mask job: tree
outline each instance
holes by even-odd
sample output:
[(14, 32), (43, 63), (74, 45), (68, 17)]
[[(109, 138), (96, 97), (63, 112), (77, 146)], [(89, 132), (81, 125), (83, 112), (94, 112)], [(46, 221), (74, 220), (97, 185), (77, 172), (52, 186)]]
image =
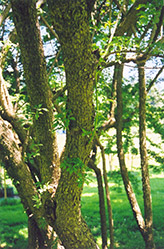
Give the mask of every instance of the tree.
[[(10, 40), (19, 46), (21, 55), (20, 60), (23, 70), (25, 81), (20, 90), (19, 77), (15, 63), (15, 55), (11, 56), (9, 43), (5, 42), (1, 49), (0, 72), (0, 155), (10, 176), (14, 181), (29, 219), (30, 248), (51, 248), (53, 243), (53, 230), (57, 233), (65, 248), (98, 248), (89, 229), (81, 215), (80, 202), (88, 163), (92, 164), (90, 156), (92, 149), (96, 146), (100, 146), (104, 158), (104, 147), (98, 142), (102, 132), (112, 127), (117, 127), (117, 140), (121, 169), (126, 188), (131, 186), (124, 161), (124, 155), (122, 145), (122, 134), (123, 124), (129, 121), (131, 117), (122, 120), (122, 97), (123, 63), (132, 61), (139, 64), (152, 56), (160, 56), (162, 38), (158, 41), (163, 19), (163, 9), (158, 3), (154, 6), (159, 12), (159, 20), (155, 19), (155, 12), (149, 13), (153, 4), (145, 0), (125, 1), (121, 3), (117, 1), (71, 0), (67, 1), (57, 0), (37, 1), (37, 7), (42, 4), (40, 23), (44, 23), (48, 29), (48, 37), (53, 36), (58, 52), (53, 62), (49, 61), (47, 65), (45, 60), (35, 0), (11, 0), (11, 5), (7, 3), (6, 7), (0, 19), (1, 24), (5, 19), (10, 8), (12, 6), (12, 16), (15, 28), (9, 36)], [(64, 62), (64, 68), (66, 80), (66, 85), (58, 90), (55, 84), (56, 89), (52, 89), (48, 77), (54, 69), (57, 57), (60, 65)], [(61, 117), (66, 129), (66, 145), (61, 157), (59, 159), (54, 125)], [(143, 218), (136, 201), (133, 197), (133, 191), (127, 191), (141, 234), (145, 236), (145, 226)], [(100, 78), (105, 77), (101, 71), (113, 65), (115, 66), (111, 93), (107, 92), (108, 87), (104, 85)], [(5, 68), (5, 62), (8, 58), (14, 70), (17, 88), (11, 87), (8, 91), (5, 80), (8, 76), (8, 72)], [(98, 86), (99, 82), (106, 99), (112, 98), (110, 104), (102, 103), (104, 115), (100, 115), (98, 104)], [(14, 88), (19, 93), (23, 88), (23, 94), (18, 97), (25, 104), (25, 113), (21, 112), (22, 106), (11, 101), (10, 95), (15, 96)], [(102, 231), (106, 232), (103, 191), (101, 187), (101, 200), (102, 220), (104, 224)], [(100, 170), (94, 167), (100, 186), (102, 186)], [(103, 248), (107, 248), (107, 236), (103, 234)], [(149, 212), (152, 203), (148, 202), (148, 220), (152, 218)], [(67, 91), (62, 105), (57, 103)], [(125, 57), (128, 52), (135, 54), (132, 58)], [(151, 38), (147, 45), (147, 33), (151, 33)], [(145, 238), (146, 247), (151, 248), (148, 244), (149, 236)], [(149, 15), (153, 15), (153, 23), (149, 22)], [(106, 183), (106, 193), (109, 201), (108, 187)], [(54, 110), (59, 113), (54, 118)], [(116, 54), (114, 61), (110, 58)], [(152, 236), (152, 225), (149, 231)], [(153, 246), (153, 240), (151, 236), (151, 246)], [(35, 227), (35, 237), (32, 236)], [(113, 233), (111, 221), (111, 235)], [(2, 31), (2, 40), (5, 38)], [(143, 129), (141, 127), (141, 138)], [(96, 93), (94, 98), (94, 88)], [(150, 190), (147, 196), (150, 196)]]
[[(93, 125), (93, 115), (92, 100), (94, 68), (89, 31), (89, 16), (92, 6), (85, 1), (68, 2), (63, 9), (63, 1), (54, 2), (48, 1), (62, 48), (66, 73), (68, 97), (67, 98), (67, 114), (69, 115), (70, 121), (67, 131), (67, 142), (61, 166), (62, 170), (59, 184), (56, 193), (56, 189), (59, 176), (59, 159), (56, 147), (56, 142), (52, 127), (53, 121), (53, 115), (52, 94), (48, 85), (46, 67), (43, 52), (39, 29), (38, 30), (37, 12), (35, 6), (35, 1), (11, 1), (14, 20), (21, 52), (21, 56), (26, 80), (28, 94), (32, 113), (36, 113), (39, 107), (43, 110), (38, 117), (33, 117), (33, 125), (32, 134), (26, 135), (26, 131), (21, 126), (22, 133), (25, 133), (25, 138), (22, 138), (18, 130), (18, 135), (15, 134), (11, 127), (7, 129), (7, 124), (1, 118), (1, 149), (6, 166), (11, 177), (15, 179), (15, 184), (21, 197), (28, 216), (33, 216), (39, 228), (43, 230), (40, 225), (40, 221), (43, 215), (59, 236), (66, 248), (97, 248), (96, 244), (80, 213), (80, 199), (84, 177), (84, 172), (91, 149), (90, 137), (82, 136), (82, 128), (91, 132)], [(38, 193), (35, 183), (30, 171), (34, 172), (30, 165), (25, 161), (23, 153), (26, 141), (28, 135), (32, 142), (39, 146), (39, 157), (35, 157), (35, 174), (42, 185), (47, 186), (46, 190), (41, 194)], [(15, 114), (13, 110), (11, 115), (14, 120)], [(7, 103), (2, 103), (3, 107)], [(13, 133), (13, 139), (10, 138)]]

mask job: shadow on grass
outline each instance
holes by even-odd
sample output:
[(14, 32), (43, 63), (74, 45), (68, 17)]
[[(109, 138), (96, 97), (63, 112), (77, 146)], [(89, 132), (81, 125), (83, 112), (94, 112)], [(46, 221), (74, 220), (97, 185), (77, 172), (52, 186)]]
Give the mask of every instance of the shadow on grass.
[[(4, 248), (6, 249), (10, 248), (17, 249), (26, 249), (28, 245), (27, 236), (27, 228), (21, 225), (16, 225), (11, 227), (5, 226), (3, 226), (3, 230), (5, 230), (5, 232), (3, 231), (1, 231), (0, 241), (0, 248)], [(1, 230), (1, 227), (0, 229)]]

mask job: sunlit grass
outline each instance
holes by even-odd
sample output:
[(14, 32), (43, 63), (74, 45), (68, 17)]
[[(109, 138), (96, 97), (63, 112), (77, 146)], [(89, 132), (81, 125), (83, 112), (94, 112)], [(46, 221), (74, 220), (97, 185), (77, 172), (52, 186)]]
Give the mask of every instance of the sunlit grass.
[(20, 202), (20, 200), (14, 200), (9, 198), (6, 200), (1, 200), (0, 203), (0, 215), (1, 219), (0, 226), (0, 248), (2, 248), (9, 249), (7, 248), (22, 249), (27, 248), (27, 240), (28, 236), (27, 225), (27, 217)]
[[(142, 249), (145, 247), (144, 242), (141, 236), (136, 223), (133, 217), (133, 214), (124, 189), (122, 185), (120, 193), (120, 189), (114, 188), (113, 182), (110, 186), (110, 191), (114, 222), (115, 248), (124, 249)], [(164, 204), (164, 178), (159, 177), (159, 175), (152, 175), (151, 180), (152, 195), (153, 205), (154, 227), (154, 238), (156, 245), (156, 249), (164, 249), (164, 240), (164, 214), (163, 210)], [(82, 197), (82, 212), (87, 223), (91, 229), (92, 232), (96, 238), (99, 245), (101, 244), (100, 233), (101, 235), (101, 228), (100, 223), (99, 212), (98, 195), (95, 181), (95, 186), (90, 187), (90, 185), (84, 187), (84, 193)], [(141, 207), (143, 213), (143, 205), (142, 188), (140, 183), (139, 190), (136, 195), (138, 201)], [(91, 196), (87, 195), (87, 193), (93, 195)], [(108, 236), (109, 238), (109, 231)]]
[[(115, 246), (116, 249), (144, 249), (144, 242), (138, 230), (137, 225), (135, 221), (123, 186), (117, 189), (117, 187), (111, 179), (109, 179), (110, 183), (109, 187), (113, 212), (114, 224)], [(8, 199), (6, 203), (2, 203), (5, 201), (0, 200), (0, 248), (27, 249), (27, 240), (28, 236), (27, 225), (27, 218), (22, 206), (19, 200)], [(91, 181), (89, 185), (85, 185), (82, 197), (82, 201), (81, 203), (82, 209), (82, 213), (96, 240), (100, 248), (102, 243), (101, 238), (101, 228), (99, 210), (98, 193), (96, 179), (95, 177), (91, 177)], [(152, 175), (151, 180), (152, 195), (153, 205), (154, 227), (154, 238), (156, 245), (156, 249), (164, 249), (164, 214), (163, 210), (164, 204), (164, 176), (162, 179), (161, 175)], [(141, 189), (139, 185), (140, 191), (137, 192), (136, 196), (141, 206), (143, 212), (143, 199)], [(109, 235), (109, 228), (108, 231), (108, 240), (110, 246)]]

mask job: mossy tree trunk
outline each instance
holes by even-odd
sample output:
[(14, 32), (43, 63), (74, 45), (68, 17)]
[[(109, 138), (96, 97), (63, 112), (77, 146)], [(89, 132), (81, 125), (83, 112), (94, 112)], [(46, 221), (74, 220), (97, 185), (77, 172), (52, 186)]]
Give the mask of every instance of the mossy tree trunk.
[[(37, 234), (39, 234), (38, 238), (36, 241), (36, 248), (51, 247), (51, 239), (49, 235), (48, 224), (46, 224), (45, 217), (49, 221), (53, 219), (52, 205), (53, 201), (51, 197), (55, 195), (56, 190), (59, 178), (59, 159), (55, 135), (52, 130), (53, 120), (53, 111), (52, 94), (49, 86), (43, 49), (40, 33), (36, 7), (36, 1), (30, 0), (31, 1), (11, 0), (13, 18), (17, 33), (17, 37), (20, 45), (21, 55), (27, 87), (27, 91), (33, 116), (32, 134), (27, 134), (27, 137), (19, 142), (20, 158), (20, 162), (22, 169), (22, 174), (15, 176), (17, 168), (18, 165), (13, 163), (9, 170), (10, 172), (10, 176), (22, 184), (15, 184), (17, 188), (23, 204), (29, 218), (32, 216), (34, 217), (36, 226), (38, 230)], [(39, 155), (35, 157), (33, 165), (30, 165), (27, 157), (26, 159), (28, 145), (35, 144), (39, 150)], [(35, 184), (36, 178), (41, 186), (48, 185), (47, 189), (41, 196)], [(34, 197), (40, 202), (39, 210), (36, 206), (36, 199), (34, 201)], [(21, 178), (24, 172), (24, 186)], [(37, 117), (36, 115), (40, 107), (41, 112)], [(29, 242), (34, 240), (37, 238), (30, 238)], [(27, 175), (25, 172), (25, 168), (28, 173)], [(12, 147), (10, 153), (12, 155)], [(30, 233), (32, 237), (34, 233)], [(31, 189), (29, 189), (31, 184), (32, 185)], [(30, 183), (28, 188), (28, 182)]]
[[(68, 94), (67, 97), (67, 115), (70, 120), (66, 136), (66, 146), (64, 154), (62, 171), (60, 181), (57, 190), (55, 199), (56, 205), (56, 210), (55, 214), (56, 218), (54, 226), (65, 248), (76, 248), (80, 249), (97, 248), (97, 246), (90, 232), (81, 215), (80, 206), (80, 202), (83, 184), (85, 170), (88, 160), (92, 146), (91, 137), (93, 126), (93, 106), (92, 101), (93, 87), (94, 65), (93, 57), (91, 51), (91, 39), (89, 29), (89, 11), (87, 3), (83, 0), (77, 1), (72, 0), (68, 1), (61, 0), (53, 1), (48, 1), (48, 2), (51, 15), (54, 26), (59, 38), (62, 49), (66, 76), (66, 82)], [(82, 135), (84, 130), (90, 133), (90, 137)]]
[[(50, 182), (51, 187), (53, 188), (53, 194), (48, 191), (41, 198), (43, 215), (48, 223), (52, 226), (59, 236), (65, 248), (84, 248), (98, 248), (91, 233), (81, 215), (80, 206), (80, 202), (83, 185), (85, 170), (92, 146), (91, 140), (93, 125), (93, 106), (92, 102), (94, 70), (94, 63), (91, 48), (91, 40), (89, 32), (89, 18), (90, 10), (94, 1), (86, 2), (88, 1), (48, 1), (49, 7), (59, 39), (62, 49), (66, 75), (66, 81), (68, 94), (67, 99), (67, 116), (70, 121), (67, 130), (66, 148), (65, 149), (60, 180), (55, 194), (59, 174), (58, 167), (59, 163), (58, 156), (56, 149), (56, 142), (54, 134), (52, 133), (53, 113), (52, 97), (47, 78), (46, 68), (37, 20), (37, 15), (34, 1), (11, 0), (14, 20), (16, 28), (21, 51), (22, 59), (25, 75), (29, 99), (32, 111), (36, 113), (38, 105), (47, 109), (37, 119), (33, 118), (33, 138), (38, 144), (42, 144), (40, 151), (40, 155), (35, 162), (39, 173), (38, 178), (44, 183)], [(83, 130), (90, 132), (90, 136), (83, 136)], [(40, 224), (36, 219), (38, 227)], [(35, 207), (33, 211), (35, 214)]]

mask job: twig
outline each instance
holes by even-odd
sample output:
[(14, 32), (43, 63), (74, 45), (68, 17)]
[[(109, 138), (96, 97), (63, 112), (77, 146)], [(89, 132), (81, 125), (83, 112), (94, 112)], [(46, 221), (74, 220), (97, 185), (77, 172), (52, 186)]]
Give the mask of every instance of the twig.
[(0, 16), (0, 26), (1, 26), (3, 22), (7, 17), (11, 7), (11, 3), (9, 3), (3, 12)]
[(42, 16), (44, 15), (40, 15), (40, 17), (43, 22), (50, 31), (58, 41), (59, 39), (59, 38), (57, 34), (53, 29), (48, 23), (44, 17)]

